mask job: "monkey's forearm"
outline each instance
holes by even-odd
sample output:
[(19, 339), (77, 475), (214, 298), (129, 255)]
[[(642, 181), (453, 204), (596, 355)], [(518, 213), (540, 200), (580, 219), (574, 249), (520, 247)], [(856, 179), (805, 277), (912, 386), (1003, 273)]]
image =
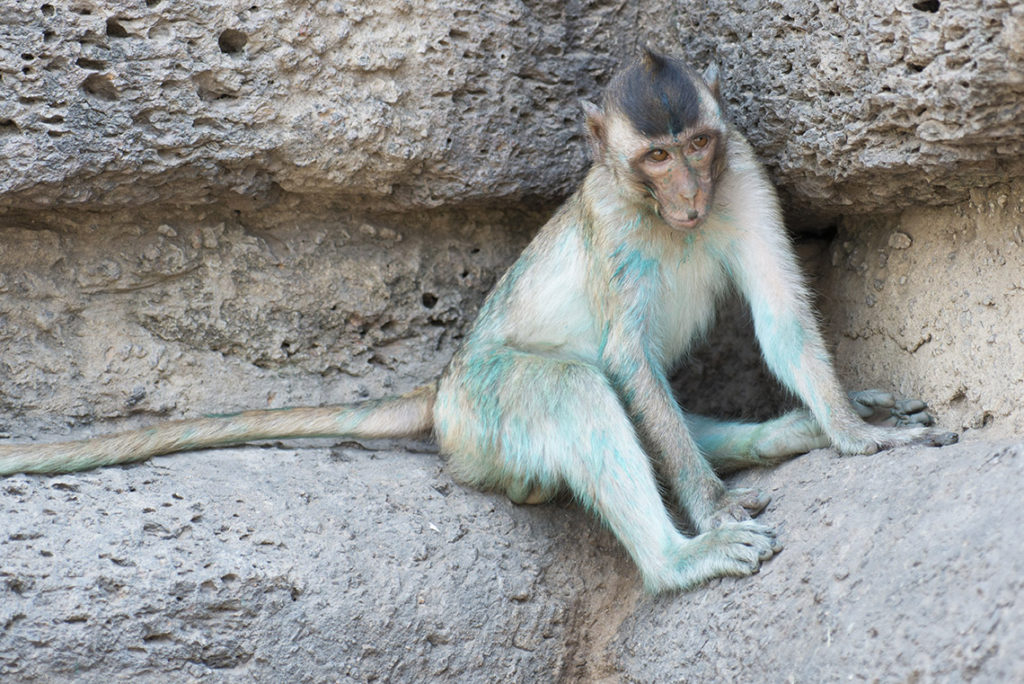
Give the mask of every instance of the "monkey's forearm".
[(644, 358), (639, 359), (620, 352), (609, 369), (613, 384), (617, 386), (627, 411), (649, 451), (657, 468), (668, 483), (680, 505), (686, 510), (699, 530), (704, 531), (712, 527), (716, 508), (725, 491), (724, 485), (701, 455), (700, 450), (690, 434), (682, 411), (673, 397), (666, 377)]

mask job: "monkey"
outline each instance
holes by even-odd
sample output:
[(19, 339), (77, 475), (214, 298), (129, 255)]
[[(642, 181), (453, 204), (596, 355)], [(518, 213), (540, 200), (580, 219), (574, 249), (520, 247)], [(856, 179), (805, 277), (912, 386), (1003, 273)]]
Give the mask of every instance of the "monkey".
[[(66, 472), (145, 459), (155, 455), (259, 440), (307, 437), (380, 438), (433, 434), (454, 478), (469, 485), (500, 492), (518, 504), (542, 503), (566, 491), (608, 527), (636, 564), (645, 587), (652, 592), (686, 590), (718, 577), (750, 575), (782, 548), (774, 528), (753, 519), (768, 505), (768, 496), (754, 489), (727, 489), (720, 476), (741, 468), (772, 465), (815, 448), (831, 446), (842, 454), (867, 454), (903, 444), (952, 444), (957, 435), (937, 431), (920, 400), (898, 401), (882, 390), (848, 394), (841, 389), (784, 226), (778, 198), (747, 140), (726, 118), (715, 64), (701, 74), (679, 59), (644, 48), (639, 57), (611, 78), (599, 105), (583, 101), (584, 127), (593, 160), (579, 188), (554, 214), (487, 296), (465, 340), (437, 381), (399, 397), (334, 407), (272, 410), (179, 421), (87, 441), (0, 446), (0, 472)], [(765, 423), (725, 422), (686, 413), (674, 399), (668, 378), (712, 324), (717, 302), (732, 289), (746, 300), (765, 365), (804, 406)], [(695, 535), (681, 533), (668, 508), (683, 512)]]

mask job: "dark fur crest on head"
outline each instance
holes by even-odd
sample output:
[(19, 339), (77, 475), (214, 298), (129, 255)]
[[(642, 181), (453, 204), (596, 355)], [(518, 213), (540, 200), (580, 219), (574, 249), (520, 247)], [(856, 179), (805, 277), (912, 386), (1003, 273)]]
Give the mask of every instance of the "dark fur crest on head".
[(700, 98), (692, 73), (682, 62), (659, 54), (645, 47), (640, 59), (615, 78), (606, 90), (604, 102), (605, 110), (612, 108), (622, 112), (638, 132), (648, 137), (673, 136), (696, 124), (700, 116)]

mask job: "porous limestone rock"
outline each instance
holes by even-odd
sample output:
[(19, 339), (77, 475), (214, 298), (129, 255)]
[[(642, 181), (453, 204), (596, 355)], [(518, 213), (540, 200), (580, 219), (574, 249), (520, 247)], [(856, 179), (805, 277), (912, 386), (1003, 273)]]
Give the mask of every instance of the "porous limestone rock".
[(595, 97), (612, 72), (644, 42), (684, 55), (700, 66), (714, 58), (723, 66), (724, 93), (735, 119), (771, 167), (801, 220), (965, 199), (969, 190), (1021, 172), (1024, 147), (1020, 133), (1024, 87), (1024, 7), (1009, 1), (889, 3), (878, 0), (767, 3), (756, 8), (735, 0), (682, 5), (661, 0), (624, 4), (596, 0), (570, 3), (472, 2), (450, 0), (374, 2), (140, 2), (136, 0), (44, 0), (4, 4), (0, 11), (0, 160), (0, 204), (43, 206), (89, 204), (120, 206), (159, 202), (191, 203), (236, 196), (270, 202), (281, 192), (403, 208), (463, 202), (561, 198), (585, 166), (577, 97)]

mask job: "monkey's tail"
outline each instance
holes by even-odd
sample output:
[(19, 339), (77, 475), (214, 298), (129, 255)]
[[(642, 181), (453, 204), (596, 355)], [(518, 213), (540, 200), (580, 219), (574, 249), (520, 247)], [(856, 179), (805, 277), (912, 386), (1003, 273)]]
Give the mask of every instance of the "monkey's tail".
[(234, 445), (260, 440), (321, 437), (385, 438), (413, 436), (429, 432), (433, 425), (433, 408), (437, 388), (431, 384), (397, 397), (334, 407), (257, 410), (228, 415), (159, 423), (152, 427), (85, 440), (48, 443), (0, 445), (0, 474), (73, 472), (108, 465), (144, 460), (153, 456), (203, 448)]

